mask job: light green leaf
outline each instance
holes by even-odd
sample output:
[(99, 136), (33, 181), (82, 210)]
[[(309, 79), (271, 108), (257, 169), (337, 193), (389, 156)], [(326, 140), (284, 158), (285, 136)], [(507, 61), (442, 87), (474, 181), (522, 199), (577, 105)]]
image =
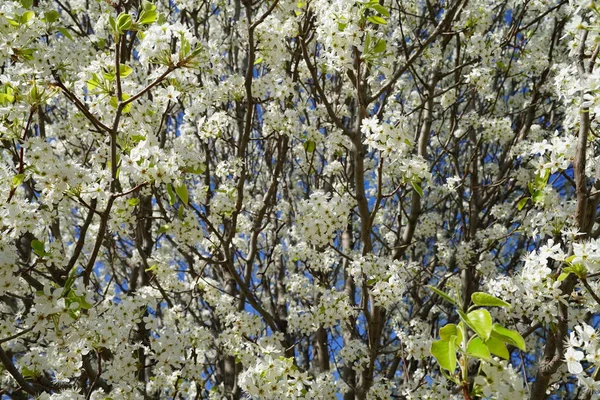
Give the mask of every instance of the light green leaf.
[(304, 148), (307, 153), (312, 153), (315, 151), (316, 145), (314, 141), (310, 140), (309, 140), (304, 143)]
[(137, 22), (140, 24), (151, 24), (155, 22), (158, 18), (158, 14), (156, 10), (152, 9), (153, 10), (144, 10), (140, 13), (139, 18)]
[(122, 13), (117, 17), (116, 24), (116, 30), (118, 34), (123, 34), (132, 27), (133, 23), (133, 21), (131, 15), (126, 13)]
[(456, 353), (455, 340), (451, 340), (447, 341), (443, 340), (439, 340), (432, 343), (431, 348), (431, 353), (437, 360), (441, 367), (451, 372), (454, 372), (456, 368)]
[(55, 22), (60, 18), (60, 14), (55, 10), (51, 10), (44, 13), (44, 18), (46, 22), (51, 23)]
[(143, 0), (142, 5), (142, 9), (145, 11), (149, 11), (156, 10), (156, 6), (151, 2), (146, 0)]
[(467, 354), (480, 359), (486, 360), (490, 360), (491, 358), (490, 350), (489, 349), (480, 337), (472, 337), (467, 346)]
[(59, 32), (65, 37), (71, 40), (73, 40), (73, 38), (69, 31), (66, 28), (62, 27), (56, 27), (57, 31)]
[(386, 48), (386, 41), (383, 39), (379, 39), (376, 44), (373, 48), (373, 52), (376, 53), (381, 53), (385, 52)]
[(465, 322), (474, 330), (477, 335), (485, 341), (488, 340), (492, 331), (492, 318), (489, 312), (485, 309), (480, 309), (469, 312), (466, 316), (467, 318)]
[(170, 205), (173, 205), (175, 203), (176, 197), (175, 199), (175, 194), (171, 185), (172, 184), (167, 183), (166, 186), (167, 193), (169, 197), (169, 201)]
[(45, 247), (44, 243), (36, 239), (31, 241), (31, 247), (35, 254), (39, 256), (39, 257), (43, 257), (46, 253), (45, 251)]
[(112, 107), (116, 109), (118, 106), (118, 100), (117, 96), (112, 96), (109, 101), (109, 103)]
[(24, 174), (16, 174), (12, 179), (12, 185), (13, 187), (17, 187), (21, 185), (23, 183), (25, 176)]
[(33, 3), (33, 0), (20, 0), (20, 2), (23, 7), (24, 8), (28, 9), (28, 8), (32, 7)]
[(370, 8), (375, 10), (382, 15), (386, 17), (390, 17), (390, 13), (389, 13), (388, 9), (380, 4), (374, 4), (370, 6)]
[(13, 95), (6, 93), (0, 93), (0, 104), (3, 105), (9, 104), (14, 102), (15, 98)]
[(23, 377), (27, 380), (32, 380), (38, 378), (41, 374), (40, 372), (34, 369), (31, 369), (25, 366), (24, 365), (21, 369), (21, 373)]
[(423, 197), (424, 193), (421, 187), (417, 181), (411, 180), (411, 184), (414, 190), (418, 193), (420, 197)]
[[(114, 109), (118, 108), (119, 102), (117, 97), (113, 95), (110, 99), (109, 103)], [(126, 114), (126, 113), (130, 112), (132, 105), (130, 102), (123, 107), (122, 112), (122, 113)], [(123, 102), (124, 101), (130, 98), (130, 97), (131, 96), (124, 93), (122, 95)]]
[(111, 28), (112, 32), (116, 34), (117, 32), (116, 20), (115, 20), (113, 16), (109, 16), (109, 20), (108, 21)]
[(156, 270), (158, 267), (158, 265), (156, 264), (154, 264), (148, 268), (145, 269), (146, 272), (148, 272)]
[(35, 15), (36, 14), (32, 11), (26, 11), (20, 16), (20, 20), (19, 18), (21, 24), (25, 24), (31, 20)]
[(187, 207), (188, 205), (188, 192), (187, 188), (185, 184), (181, 184), (183, 185), (177, 186), (175, 188), (175, 192), (176, 192), (178, 196)]
[(485, 343), (489, 350), (491, 354), (501, 357), (505, 359), (509, 359), (510, 356), (505, 344), (501, 341), (493, 337), (489, 337), (491, 338), (485, 342)]
[(450, 338), (454, 336), (456, 338), (457, 342), (457, 343), (461, 343), (463, 339), (463, 336), (461, 330), (454, 324), (448, 324), (439, 329), (440, 338), (447, 341), (451, 339)]
[(119, 67), (119, 73), (121, 77), (126, 77), (130, 75), (133, 71), (134, 70), (130, 67), (124, 64), (120, 64)]
[(482, 292), (474, 292), (471, 297), (473, 303), (478, 306), (501, 307), (510, 307), (510, 304), (492, 295)]
[(92, 78), (86, 81), (87, 89), (92, 92), (94, 92), (98, 90), (98, 89), (102, 89), (101, 85), (100, 80), (97, 75), (98, 74), (92, 73)]
[(387, 23), (387, 22), (384, 18), (377, 16), (369, 16), (368, 15), (367, 20), (375, 24), (380, 25), (386, 25)]
[(563, 272), (558, 276), (557, 281), (559, 281), (560, 282), (566, 279), (570, 274), (570, 272)]
[(525, 343), (523, 338), (517, 331), (508, 329), (497, 323), (493, 324), (493, 330), (490, 335), (495, 339), (499, 340), (505, 343), (510, 344), (518, 348), (523, 351), (526, 351), (525, 347)]
[(457, 304), (455, 300), (451, 297), (442, 291), (430, 285), (426, 285), (425, 287), (426, 287), (434, 292), (452, 304), (455, 305)]
[(138, 198), (132, 198), (128, 200), (128, 205), (133, 207), (137, 206), (140, 202), (140, 199)]
[(188, 173), (197, 174), (201, 174), (205, 172), (206, 170), (206, 166), (204, 163), (200, 163), (196, 168), (188, 167), (184, 168), (184, 172)]
[(563, 269), (564, 274), (565, 273), (571, 273), (575, 274), (578, 278), (583, 278), (587, 277), (588, 271), (584, 264), (573, 264)]
[(517, 204), (517, 207), (520, 212), (525, 206), (529, 200), (529, 197), (524, 197), (526, 198), (522, 198)]
[(534, 184), (537, 189), (541, 190), (545, 188), (548, 182), (550, 175), (550, 170), (548, 169), (544, 169), (546, 170), (543, 170), (541, 175), (537, 173), (534, 182)]

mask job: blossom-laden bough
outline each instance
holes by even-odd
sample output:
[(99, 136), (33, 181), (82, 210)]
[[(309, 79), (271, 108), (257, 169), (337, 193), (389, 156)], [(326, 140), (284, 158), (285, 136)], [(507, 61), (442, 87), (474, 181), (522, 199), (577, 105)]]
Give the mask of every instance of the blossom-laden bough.
[(600, 7), (591, 1), (434, 0), (230, 0), (9, 0), (0, 2), (0, 358), (0, 397), (15, 399), (335, 399), (491, 399), (596, 398), (600, 393), (598, 332), (600, 257), (600, 153), (598, 149)]

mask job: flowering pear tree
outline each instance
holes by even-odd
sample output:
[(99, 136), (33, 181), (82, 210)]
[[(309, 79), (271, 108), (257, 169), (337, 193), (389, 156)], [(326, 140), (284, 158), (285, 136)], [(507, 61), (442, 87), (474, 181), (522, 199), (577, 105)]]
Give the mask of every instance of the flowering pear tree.
[(169, 399), (591, 399), (600, 397), (600, 128), (600, 6), (586, 0), (298, 0), (4, 0), (0, 10), (0, 399)]

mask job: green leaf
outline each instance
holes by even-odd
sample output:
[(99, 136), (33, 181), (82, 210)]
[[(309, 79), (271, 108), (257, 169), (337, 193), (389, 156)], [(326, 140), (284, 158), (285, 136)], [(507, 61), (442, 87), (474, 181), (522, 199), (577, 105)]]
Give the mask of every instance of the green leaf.
[[(126, 114), (130, 112), (132, 108), (132, 103), (129, 103), (125, 105), (122, 110), (123, 114)], [(130, 95), (123, 93), (122, 95), (123, 101), (125, 101), (131, 97)]]
[(14, 102), (15, 98), (13, 95), (6, 93), (0, 93), (0, 104), (2, 105), (6, 105)]
[(87, 89), (92, 92), (102, 88), (101, 85), (100, 80), (97, 75), (98, 74), (92, 73), (92, 78), (86, 81)]
[(477, 358), (485, 360), (490, 360), (491, 358), (490, 350), (489, 349), (480, 337), (472, 337), (467, 346), (467, 354), (468, 354)]
[(376, 53), (381, 53), (385, 52), (386, 48), (386, 41), (383, 39), (379, 39), (376, 44), (373, 48), (373, 52)]
[(133, 135), (130, 137), (133, 142), (138, 143), (146, 139), (146, 136), (144, 135)]
[(178, 196), (187, 207), (188, 205), (188, 192), (187, 188), (185, 184), (181, 184), (183, 185), (177, 186), (175, 188), (175, 192), (176, 192)]
[(158, 235), (168, 232), (170, 229), (170, 225), (166, 224), (162, 226), (161, 226), (157, 232)]
[(33, 0), (20, 0), (22, 7), (27, 9), (33, 6)]
[(510, 304), (492, 295), (486, 293), (480, 292), (476, 292), (472, 294), (471, 299), (474, 304), (478, 306), (501, 307), (510, 307)]
[(456, 353), (455, 340), (451, 340), (447, 341), (443, 340), (439, 340), (432, 343), (430, 350), (432, 354), (437, 360), (441, 367), (451, 372), (454, 372), (456, 368)]
[(431, 290), (437, 294), (441, 297), (449, 302), (454, 305), (457, 305), (456, 301), (451, 297), (442, 291), (430, 285), (428, 285), (424, 286)]
[(550, 171), (549, 169), (545, 169), (542, 173), (541, 175), (537, 173), (534, 182), (536, 188), (540, 190), (544, 189), (546, 186), (548, 182), (550, 175)]
[[(113, 95), (110, 99), (109, 103), (114, 109), (118, 108), (119, 102), (117, 97)], [(130, 102), (123, 107), (122, 112), (122, 113), (126, 114), (126, 113), (130, 112), (132, 105)], [(130, 97), (131, 96), (124, 93), (122, 95), (123, 102), (124, 101), (130, 98)]]
[(133, 207), (137, 206), (140, 202), (140, 199), (138, 198), (132, 198), (128, 200), (128, 205)]
[(152, 9), (153, 10), (144, 10), (140, 13), (139, 18), (137, 22), (139, 24), (151, 24), (155, 22), (158, 18), (158, 14), (156, 10)]
[(42, 257), (47, 254), (45, 251), (45, 247), (44, 243), (36, 239), (31, 241), (31, 247), (35, 254), (39, 256), (40, 257)]
[(310, 140), (309, 140), (304, 143), (304, 148), (307, 153), (312, 153), (315, 151), (316, 145), (314, 141)]
[(133, 21), (131, 15), (126, 13), (122, 13), (117, 17), (116, 24), (116, 29), (117, 33), (122, 35), (123, 34), (132, 27), (133, 23)]
[(117, 32), (116, 20), (115, 20), (113, 16), (109, 16), (109, 24), (111, 28), (112, 32), (116, 34)]
[(384, 18), (377, 16), (369, 16), (368, 15), (367, 20), (375, 24), (380, 25), (386, 25), (387, 23), (387, 22)]
[(25, 176), (24, 174), (16, 174), (12, 179), (12, 185), (13, 187), (17, 187), (21, 185), (23, 183)]
[(564, 268), (563, 271), (565, 273), (571, 273), (575, 274), (578, 278), (586, 278), (588, 273), (588, 271), (584, 264), (574, 264)]
[(157, 264), (153, 264), (153, 265), (146, 269), (144, 270), (147, 272), (153, 271), (157, 269), (158, 267), (158, 265)]
[(453, 335), (456, 339), (456, 343), (461, 343), (463, 339), (463, 336), (461, 330), (454, 324), (448, 324), (441, 328), (440, 328), (439, 332), (441, 340), (444, 340), (449, 341)]
[(201, 174), (205, 172), (206, 170), (206, 165), (203, 163), (201, 163), (195, 168), (188, 167), (184, 168), (184, 172), (188, 173), (197, 174)]
[(414, 190), (418, 193), (420, 197), (423, 197), (424, 193), (422, 189), (418, 183), (417, 181), (411, 180), (411, 184)]
[(190, 52), (191, 50), (191, 46), (189, 41), (185, 37), (182, 32), (180, 36), (180, 43), (181, 41), (180, 48), (180, 58), (181, 60), (185, 59)]
[(557, 281), (561, 282), (567, 278), (570, 274), (570, 272), (563, 272), (558, 276)]
[(525, 343), (523, 338), (517, 331), (508, 329), (497, 323), (493, 324), (493, 330), (490, 335), (495, 339), (499, 340), (503, 342), (514, 346), (518, 348), (523, 351), (526, 351), (525, 347)]
[(36, 14), (32, 11), (26, 11), (21, 15), (19, 19), (21, 24), (25, 24), (31, 20), (35, 15)]
[(118, 100), (117, 96), (112, 96), (109, 101), (109, 103), (112, 107), (116, 109), (118, 106)]
[(529, 197), (524, 197), (526, 198), (522, 198), (517, 204), (517, 207), (520, 212), (525, 206), (529, 200)]
[(370, 8), (376, 10), (377, 12), (386, 17), (390, 17), (390, 13), (389, 13), (388, 9), (380, 4), (374, 4), (369, 7)]
[(40, 376), (41, 374), (37, 371), (35, 369), (31, 369), (25, 366), (24, 365), (21, 369), (21, 373), (23, 377), (27, 380), (33, 380)]
[(488, 340), (492, 331), (492, 318), (489, 312), (485, 309), (480, 309), (469, 312), (466, 316), (467, 318), (465, 321), (475, 332), (479, 337), (486, 341)]
[(491, 338), (487, 341), (485, 343), (489, 350), (491, 354), (501, 357), (505, 359), (509, 359), (510, 356), (505, 344), (500, 340), (493, 338), (495, 337), (489, 337)]
[(169, 197), (169, 201), (170, 205), (173, 205), (175, 202), (176, 201), (175, 194), (171, 185), (172, 184), (167, 183), (166, 186), (167, 193)]
[(46, 22), (51, 23), (55, 22), (60, 18), (60, 14), (55, 10), (51, 10), (44, 13), (44, 18)]
[(120, 77), (126, 77), (130, 75), (133, 71), (134, 70), (130, 67), (124, 64), (120, 64), (119, 67), (119, 71)]
[(65, 302), (68, 308), (70, 308), (69, 306), (74, 303), (78, 303), (78, 307), (74, 310), (78, 310), (82, 308), (87, 310), (93, 307), (93, 305), (87, 302), (84, 295), (76, 295), (75, 292), (69, 290), (69, 292), (66, 298), (65, 297)]
[(156, 10), (156, 6), (151, 2), (146, 0), (143, 0), (142, 5), (142, 9), (145, 11), (149, 11)]
[(59, 32), (65, 37), (71, 40), (73, 40), (73, 38), (69, 31), (64, 27), (56, 27), (57, 31)]
[(63, 297), (70, 293), (70, 292), (77, 277), (76, 269), (72, 269), (66, 281), (62, 292), (61, 297)]

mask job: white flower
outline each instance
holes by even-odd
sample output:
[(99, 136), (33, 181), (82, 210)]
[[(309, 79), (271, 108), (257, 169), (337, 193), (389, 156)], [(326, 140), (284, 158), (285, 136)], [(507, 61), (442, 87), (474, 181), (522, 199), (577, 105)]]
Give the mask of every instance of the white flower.
[(584, 358), (584, 352), (578, 351), (571, 347), (569, 347), (565, 353), (565, 360), (567, 363), (568, 371), (573, 374), (579, 374), (583, 372), (583, 367), (579, 361)]

